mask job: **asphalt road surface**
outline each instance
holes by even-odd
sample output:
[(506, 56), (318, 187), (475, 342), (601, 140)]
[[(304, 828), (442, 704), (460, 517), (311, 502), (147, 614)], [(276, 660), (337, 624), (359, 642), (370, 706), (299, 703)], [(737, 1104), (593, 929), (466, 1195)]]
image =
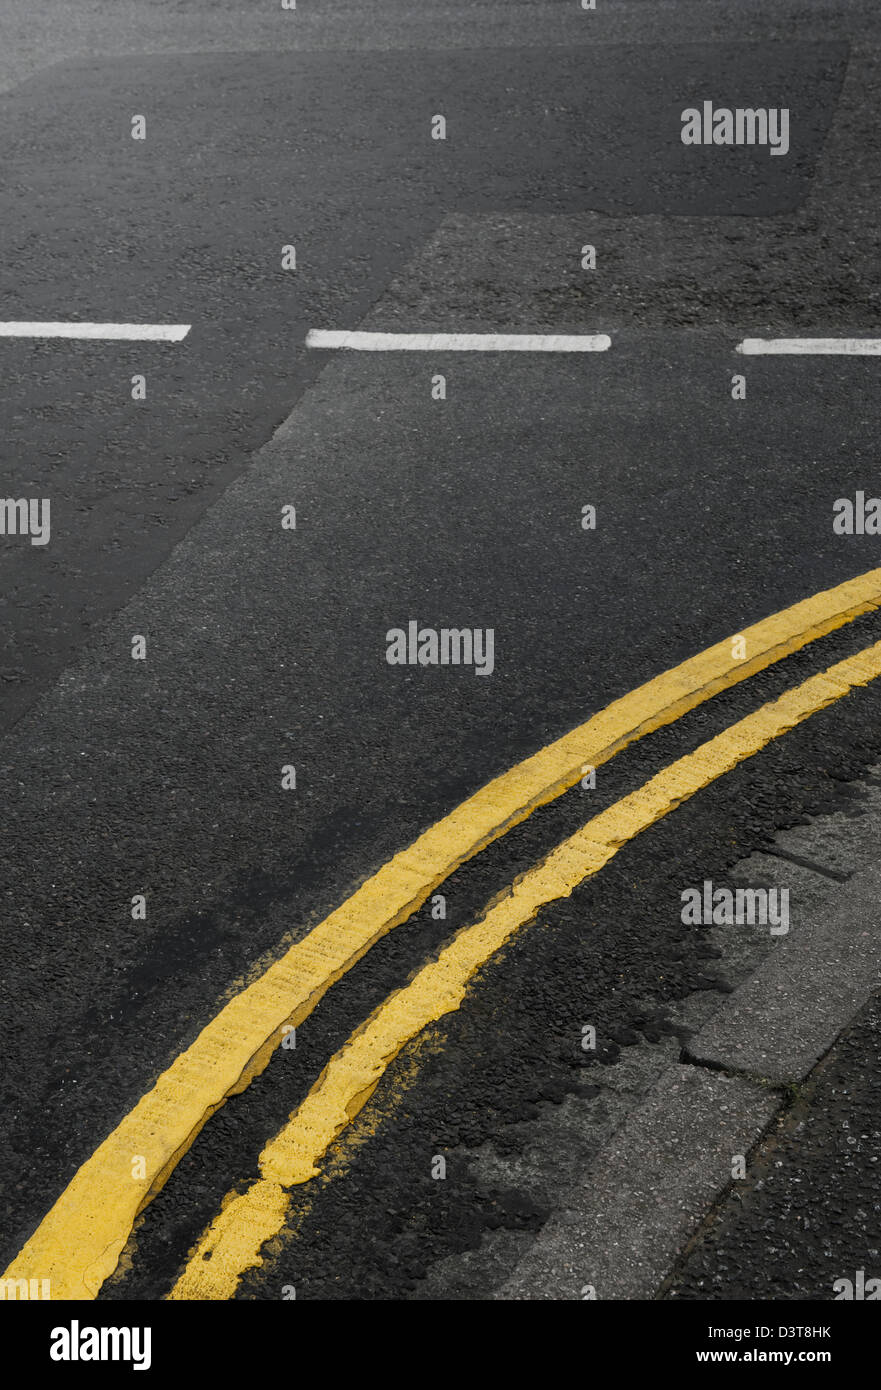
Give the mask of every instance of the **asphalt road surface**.
[[(413, 840), (486, 784), (639, 685), (765, 617), (877, 566), (878, 537), (833, 531), (834, 500), (878, 489), (879, 370), (873, 356), (739, 356), (744, 337), (871, 337), (879, 319), (881, 15), (871, 3), (599, 0), (596, 13), (560, 3), (341, 4), (254, 13), (246, 4), (81, 4), (3, 7), (0, 319), (191, 325), (182, 343), (0, 339), (4, 495), (51, 499), (50, 543), (0, 536), (0, 711), (3, 721), (1, 1257), (9, 1265), (79, 1169), (227, 1001)], [(783, 826), (843, 805), (881, 753), (878, 691), (869, 683), (776, 741), (623, 848), (612, 865), (539, 915), (477, 978), (459, 1008), (402, 1050), (320, 1176), (297, 1191), (283, 1231), (237, 1285), (239, 1299), (491, 1298), (551, 1211), (511, 1175), (548, 1108), (602, 1096), (629, 1046), (687, 1040), (682, 1001), (726, 988), (713, 949), (679, 921), (682, 886), (724, 873)], [(165, 1298), (226, 1194), (255, 1180), (258, 1156), (352, 1032), (485, 905), (579, 825), (757, 706), (881, 637), (873, 611), (638, 742), (448, 879), (446, 918), (423, 906), (336, 983), (266, 1069), (204, 1126), (147, 1208), (101, 1298)], [(307, 347), (310, 329), (399, 333), (608, 334), (606, 352), (353, 352)], [(679, 114), (703, 104), (790, 110), (791, 149), (685, 147)], [(387, 632), (410, 624), (494, 632), (493, 669), (388, 664)], [(827, 1269), (865, 1267), (875, 1217), (837, 1229)], [(788, 1297), (749, 1279), (762, 1259), (750, 1234), (740, 1297)], [(714, 1283), (714, 1246), (679, 1286), (688, 1299)], [(580, 1046), (585, 1020), (601, 1035), (595, 1055)]]

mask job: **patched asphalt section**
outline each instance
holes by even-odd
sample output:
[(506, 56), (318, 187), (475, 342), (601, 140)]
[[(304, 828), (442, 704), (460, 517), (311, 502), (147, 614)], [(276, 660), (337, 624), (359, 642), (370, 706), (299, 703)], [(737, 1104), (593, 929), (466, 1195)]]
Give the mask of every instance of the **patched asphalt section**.
[(706, 0), (679, 0), (660, 6), (648, 0), (618, 0), (586, 12), (577, 3), (561, 5), (555, 0), (519, 0), (513, 17), (510, 0), (446, 0), (442, 7), (414, 4), (412, 0), (374, 0), (368, 8), (359, 0), (327, 0), (289, 12), (274, 6), (258, 7), (236, 0), (151, 0), (150, 6), (120, 5), (117, 0), (45, 0), (36, 11), (30, 0), (4, 0), (4, 45), (0, 57), (0, 91), (10, 88), (39, 69), (75, 55), (184, 52), (240, 52), (244, 57), (254, 51), (381, 50), (529, 47), (590, 47), (611, 41), (640, 43), (657, 47), (675, 43), (751, 38), (821, 40), (868, 36), (879, 33), (879, 16), (873, 0), (796, 0), (769, 8), (767, 0), (730, 0), (726, 5), (707, 7)]
[[(881, 1110), (881, 995), (874, 996), (799, 1090), (795, 1103), (753, 1158), (746, 1179), (736, 1183), (673, 1275), (666, 1297), (679, 1300), (838, 1300), (849, 1293), (858, 1302), (861, 1271), (864, 1301), (869, 1280), (881, 1278)], [(816, 981), (815, 996), (822, 991), (823, 981)]]
[[(7, 727), (45, 690), (101, 620), (121, 607), (284, 419), (322, 362), (302, 349), (308, 327), (354, 327), (403, 264), (451, 210), (636, 214), (774, 216), (803, 203), (829, 131), (846, 68), (847, 44), (699, 44), (665, 51), (663, 64), (648, 47), (607, 45), (600, 62), (588, 52), (555, 50), (407, 54), (359, 53), (150, 56), (65, 62), (1, 98), (4, 139), (2, 303), (5, 318), (193, 323), (185, 343), (164, 350), (3, 341), (0, 422), (10, 461), (4, 485), (10, 495), (51, 497), (54, 535), (46, 554), (6, 541), (0, 549), (0, 710)], [(735, 105), (744, 89), (756, 105), (788, 104), (794, 126), (792, 149), (784, 161), (758, 146), (730, 151), (684, 147), (679, 138), (682, 107), (708, 90)], [(445, 111), (449, 138), (431, 141), (430, 120)], [(133, 113), (149, 118), (144, 143), (130, 138)], [(147, 400), (131, 402), (132, 376), (147, 375)], [(281, 269), (282, 246), (296, 245), (297, 272)]]
[[(877, 270), (881, 249), (881, 226), (875, 212), (881, 191), (876, 153), (881, 135), (881, 64), (878, 50), (853, 46), (838, 103), (806, 200), (795, 211), (768, 218), (645, 215), (637, 219), (617, 217), (592, 203), (575, 228), (569, 217), (450, 214), (371, 312), (368, 326), (393, 331), (418, 319), (430, 328), (454, 321), (466, 331), (485, 302), (492, 304), (493, 320), (504, 329), (526, 321), (574, 332), (590, 322), (623, 332), (682, 328), (744, 335), (862, 335), (872, 331), (881, 309)], [(596, 270), (586, 274), (573, 250), (586, 242), (596, 247)], [(750, 364), (750, 390), (755, 382), (755, 362)]]

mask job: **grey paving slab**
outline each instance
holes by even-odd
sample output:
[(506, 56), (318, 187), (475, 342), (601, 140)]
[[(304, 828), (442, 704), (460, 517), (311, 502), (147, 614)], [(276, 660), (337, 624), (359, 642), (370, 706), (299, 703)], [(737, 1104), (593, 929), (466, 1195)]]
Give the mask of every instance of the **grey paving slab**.
[(502, 1299), (638, 1299), (651, 1297), (706, 1208), (731, 1179), (732, 1155), (746, 1155), (774, 1116), (780, 1100), (775, 1093), (742, 1081), (682, 1065), (666, 1070), (649, 1095), (591, 1165), (573, 1196), (570, 1208), (555, 1215), (497, 1296)]
[(754, 977), (731, 996), (721, 1011), (690, 1041), (686, 1055), (693, 1061), (739, 1071), (781, 1083), (800, 1081), (832, 1044), (840, 1031), (881, 984), (881, 934), (877, 928), (881, 898), (881, 869), (874, 864), (853, 877), (841, 890), (833, 906), (796, 920)]

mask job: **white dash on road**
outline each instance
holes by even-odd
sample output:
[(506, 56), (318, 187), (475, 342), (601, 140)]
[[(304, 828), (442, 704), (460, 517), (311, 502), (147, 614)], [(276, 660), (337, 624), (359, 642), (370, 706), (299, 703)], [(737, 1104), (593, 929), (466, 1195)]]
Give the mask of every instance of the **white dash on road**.
[(29, 321), (0, 321), (0, 337), (54, 339), (82, 339), (116, 341), (158, 341), (179, 342), (189, 334), (191, 325), (141, 324)]
[(307, 347), (367, 351), (465, 351), (578, 352), (607, 351), (612, 340), (606, 335), (505, 334), (493, 333), (400, 333), (322, 330), (309, 330), (306, 340)]
[(753, 339), (747, 338), (737, 345), (737, 352), (747, 355), (881, 355), (881, 338), (797, 338)]

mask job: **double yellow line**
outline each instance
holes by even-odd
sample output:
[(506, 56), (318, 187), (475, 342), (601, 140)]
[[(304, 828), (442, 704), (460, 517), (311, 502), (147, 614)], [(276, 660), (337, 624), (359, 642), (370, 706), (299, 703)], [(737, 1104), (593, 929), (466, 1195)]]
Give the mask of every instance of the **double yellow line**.
[[(92, 1299), (115, 1268), (139, 1211), (151, 1200), (212, 1113), (263, 1069), (287, 1026), (302, 1023), (325, 993), (383, 935), (407, 919), (457, 867), (542, 806), (575, 785), (587, 764), (599, 766), (629, 744), (674, 721), (706, 700), (881, 604), (881, 572), (878, 568), (761, 621), (632, 691), (567, 735), (494, 780), (424, 833), (222, 1009), (79, 1170), (4, 1276), (50, 1278), (53, 1298)], [(260, 1156), (261, 1178), (242, 1196), (229, 1198), (186, 1265), (171, 1298), (231, 1298), (244, 1270), (259, 1262), (261, 1246), (282, 1229), (288, 1208), (287, 1189), (312, 1177), (329, 1145), (366, 1102), (394, 1056), (430, 1022), (458, 1007), (472, 975), (543, 905), (566, 895), (603, 865), (632, 837), (782, 733), (881, 673), (881, 642), (789, 691), (675, 763), (591, 821), (521, 879), (478, 922), (465, 928), (403, 989), (389, 997), (334, 1056), (305, 1100)], [(144, 1179), (131, 1177), (135, 1157), (143, 1159)]]

